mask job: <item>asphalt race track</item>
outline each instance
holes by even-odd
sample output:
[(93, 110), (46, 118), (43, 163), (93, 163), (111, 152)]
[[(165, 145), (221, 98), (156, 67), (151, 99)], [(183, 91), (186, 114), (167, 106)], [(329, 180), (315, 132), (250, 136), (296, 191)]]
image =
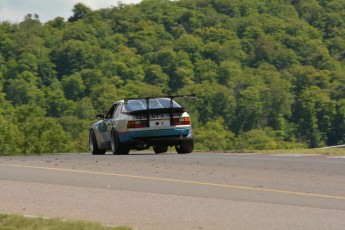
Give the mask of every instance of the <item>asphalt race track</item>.
[(138, 229), (158, 230), (165, 229), (171, 230), (196, 229), (266, 229), (299, 229), (304, 230), (345, 229), (345, 158), (304, 155), (275, 155), (216, 153), (197, 153), (182, 155), (171, 153), (157, 155), (139, 152), (123, 156), (108, 154), (101, 156), (93, 156), (88, 153), (41, 156), (22, 156), (0, 157), (0, 213), (15, 213), (29, 215), (70, 219), (97, 221), (107, 225), (128, 226)]

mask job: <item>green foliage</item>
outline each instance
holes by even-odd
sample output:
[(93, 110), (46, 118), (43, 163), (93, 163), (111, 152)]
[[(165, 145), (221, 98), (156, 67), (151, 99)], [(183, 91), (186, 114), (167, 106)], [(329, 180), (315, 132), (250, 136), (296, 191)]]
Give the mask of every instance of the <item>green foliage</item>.
[(61, 81), (62, 86), (65, 93), (65, 97), (68, 99), (72, 100), (76, 100), (81, 99), (84, 95), (83, 93), (85, 89), (85, 86), (81, 77), (82, 76), (76, 75), (72, 75), (68, 77), (64, 77)]
[(232, 132), (227, 130), (224, 125), (224, 121), (222, 117), (216, 118), (218, 119), (208, 121), (205, 125), (206, 126), (199, 127), (195, 133), (196, 138), (195, 139), (196, 145), (196, 149), (205, 150), (218, 151), (222, 151), (232, 149), (234, 148), (234, 142), (235, 136)]
[(182, 0), (178, 1), (146, 0), (138, 4), (120, 4), (114, 7), (95, 11), (79, 2), (72, 9), (73, 14), (66, 22), (61, 16), (42, 24), (38, 15), (27, 15), (21, 23), (0, 22), (0, 154), (60, 152), (67, 151), (87, 151), (88, 124), (92, 123), (95, 113), (105, 113), (114, 101), (128, 97), (151, 96), (196, 93), (196, 102), (182, 101), (192, 116), (197, 148), (210, 150), (286, 148), (298, 145), (316, 147), (325, 145), (342, 144), (345, 140), (344, 106), (345, 76), (345, 5), (343, 0), (268, 1), (246, 0)]
[(335, 102), (331, 100), (327, 91), (322, 91), (319, 87), (313, 86), (305, 90), (304, 90), (296, 104), (297, 104), (298, 114), (296, 111), (296, 116), (299, 116), (297, 124), (298, 130), (300, 134), (299, 136), (305, 140), (311, 147), (317, 147), (321, 146), (328, 141), (328, 134), (330, 133), (332, 120), (336, 116), (336, 111)]
[(20, 132), (18, 127), (13, 120), (3, 117), (5, 116), (0, 115), (0, 155), (9, 155), (16, 154), (20, 153), (21, 149), (22, 144), (23, 145), (24, 141), (24, 137), (22, 133)]
[(74, 14), (73, 15), (73, 16), (68, 19), (69, 22), (73, 22), (83, 18), (84, 17), (88, 14), (92, 12), (92, 10), (88, 7), (85, 5), (81, 3), (77, 3), (76, 5), (75, 3), (73, 10), (72, 10)]
[(279, 131), (275, 131), (269, 128), (263, 129), (254, 129), (240, 135), (236, 138), (234, 148), (240, 150), (260, 150), (271, 149), (269, 150), (278, 149), (288, 149), (305, 148), (306, 146), (302, 143), (298, 143), (293, 140), (288, 141), (284, 141), (284, 139)]
[(7, 229), (25, 230), (48, 229), (74, 230), (132, 230), (128, 227), (112, 227), (104, 226), (97, 222), (73, 221), (68, 221), (56, 218), (52, 218), (30, 217), (25, 217), (13, 214), (10, 215), (6, 214), (0, 214), (0, 229), (4, 230)]
[(250, 131), (243, 134), (239, 136), (236, 142), (236, 149), (243, 149), (252, 150), (259, 149), (257, 150), (268, 149), (276, 149), (278, 146), (278, 144), (274, 137), (268, 136), (265, 130), (263, 130), (254, 129)]
[(45, 111), (36, 106), (28, 104), (29, 105), (18, 106), (15, 112), (16, 123), (20, 124), (18, 127), (19, 130), (24, 137), (25, 138), (21, 146), (19, 142), (13, 145), (15, 146), (18, 145), (21, 147), (21, 152), (27, 154), (35, 153), (38, 154), (47, 153), (66, 152), (71, 150), (70, 141), (70, 134), (64, 131), (61, 125), (60, 125), (53, 119), (45, 116)]

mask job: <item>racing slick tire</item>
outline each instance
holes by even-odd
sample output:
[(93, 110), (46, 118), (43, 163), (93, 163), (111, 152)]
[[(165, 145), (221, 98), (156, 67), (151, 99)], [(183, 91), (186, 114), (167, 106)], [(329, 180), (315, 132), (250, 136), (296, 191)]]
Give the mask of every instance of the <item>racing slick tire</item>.
[(153, 149), (156, 154), (164, 153), (167, 152), (168, 148), (168, 146), (160, 145), (156, 146), (154, 146)]
[(121, 143), (118, 136), (117, 132), (113, 129), (111, 132), (111, 148), (114, 155), (125, 155), (129, 154), (129, 148)]
[(95, 134), (93, 130), (90, 130), (89, 137), (89, 146), (90, 152), (94, 155), (104, 155), (106, 151), (105, 149), (99, 149), (98, 146)]
[(194, 146), (194, 141), (192, 140), (188, 140), (186, 141), (181, 141), (180, 144), (176, 145), (175, 148), (178, 154), (185, 154), (193, 152)]

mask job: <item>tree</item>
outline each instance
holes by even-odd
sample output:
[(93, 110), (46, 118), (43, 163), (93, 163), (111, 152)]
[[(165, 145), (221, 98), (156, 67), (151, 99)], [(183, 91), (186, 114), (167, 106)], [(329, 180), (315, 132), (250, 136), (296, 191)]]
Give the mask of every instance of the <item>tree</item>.
[(94, 47), (93, 47), (87, 42), (80, 41), (76, 40), (68, 40), (52, 51), (52, 59), (56, 67), (58, 74), (59, 78), (66, 75), (70, 75), (74, 72), (79, 71), (83, 69), (92, 69), (95, 65), (94, 61), (96, 52)]
[(167, 92), (168, 90), (169, 76), (163, 72), (163, 71), (160, 65), (152, 64), (145, 67), (144, 66), (145, 75), (145, 79), (144, 77), (145, 82), (149, 84), (154, 85), (160, 86), (163, 90), (163, 91)]
[(45, 91), (45, 93), (46, 103), (44, 107), (46, 112), (48, 116), (53, 117), (61, 117), (66, 115), (70, 115), (74, 114), (75, 108), (75, 103), (72, 101), (65, 98), (64, 92), (59, 81), (56, 81), (50, 85)]
[(160, 65), (162, 69), (167, 75), (171, 75), (173, 72), (176, 66), (176, 56), (177, 56), (176, 52), (169, 47), (166, 47), (154, 53), (152, 53), (149, 55), (148, 56), (148, 62), (149, 60), (151, 64), (155, 64)]
[(14, 106), (15, 105), (20, 105), (30, 103), (34, 103), (43, 104), (43, 97), (44, 93), (36, 86), (36, 84), (35, 80), (37, 79), (34, 75), (27, 71), (26, 71), (19, 75), (17, 79), (12, 79), (8, 80), (5, 90), (6, 94), (6, 99), (12, 102)]
[(73, 75), (69, 76), (66, 76), (62, 78), (61, 82), (64, 92), (66, 98), (70, 100), (74, 100), (74, 101), (82, 98), (84, 95), (85, 86), (82, 79), (80, 75)]
[(233, 149), (235, 137), (233, 133), (225, 128), (223, 118), (219, 117), (218, 119), (208, 121), (203, 127), (199, 127), (195, 132), (195, 135), (196, 149), (199, 149), (211, 151), (222, 151), (226, 150)]
[(231, 86), (236, 80), (237, 79), (241, 77), (243, 73), (241, 66), (241, 64), (237, 62), (228, 60), (229, 61), (224, 61), (220, 63), (220, 65), (218, 69), (218, 82), (223, 85)]
[(331, 72), (327, 70), (322, 70), (320, 71), (316, 69), (312, 66), (305, 66), (295, 65), (290, 68), (289, 68), (287, 73), (284, 73), (290, 78), (293, 85), (295, 93), (298, 95), (305, 89), (306, 89), (312, 86), (317, 86), (325, 89), (329, 87), (329, 84), (331, 80)]
[(332, 121), (333, 124), (332, 125), (331, 132), (329, 136), (328, 143), (330, 145), (341, 145), (345, 143), (345, 99), (342, 99), (338, 101), (336, 107), (336, 114), (333, 120)]
[(175, 41), (174, 47), (177, 51), (182, 50), (189, 54), (192, 57), (197, 56), (199, 51), (203, 45), (202, 40), (198, 37), (196, 37), (192, 35), (187, 34), (183, 34), (182, 36)]
[(194, 81), (198, 83), (200, 83), (204, 81), (215, 82), (217, 82), (218, 78), (217, 72), (218, 68), (217, 64), (212, 60), (210, 59), (199, 59), (201, 60), (197, 60), (195, 64), (195, 74)]
[(84, 98), (77, 102), (76, 105), (76, 112), (75, 114), (79, 119), (90, 120), (94, 118), (96, 113), (93, 107), (91, 99), (87, 97), (84, 97)]
[(266, 126), (270, 127), (274, 130), (280, 130), (285, 133), (286, 129), (285, 125), (287, 121), (284, 119), (288, 119), (291, 117), (292, 113), (291, 107), (293, 103), (293, 94), (291, 94), (292, 86), (290, 82), (282, 77), (281, 73), (277, 71), (275, 67), (266, 63), (262, 63), (254, 72), (256, 78), (261, 79), (267, 88), (262, 92), (263, 112), (260, 122), (262, 126)]
[(240, 135), (236, 140), (235, 143), (236, 149), (247, 150), (253, 150), (272, 149), (276, 149), (278, 146), (278, 142), (275, 140), (276, 139), (268, 134), (272, 134), (272, 131), (268, 130), (257, 129), (253, 129)]
[(0, 114), (0, 156), (3, 155), (10, 155), (17, 154), (21, 153), (22, 149), (22, 146), (24, 142), (24, 137), (22, 133), (20, 132), (18, 127), (14, 121), (8, 117), (4, 117), (4, 116)]
[(254, 86), (250, 86), (240, 91), (236, 99), (237, 103), (236, 112), (236, 117), (233, 124), (234, 130), (238, 133), (246, 132), (252, 129), (260, 128), (260, 120), (264, 112), (264, 106), (263, 102), (262, 97), (263, 92), (267, 90), (266, 86), (262, 85), (258, 85)]
[[(99, 84), (100, 82), (108, 80), (103, 76), (105, 75), (109, 77), (116, 73), (112, 73), (114, 72), (104, 74), (101, 70), (97, 69), (84, 69), (79, 72), (77, 72), (73, 73), (73, 76), (80, 77), (82, 80), (82, 82), (85, 86), (84, 91), (84, 95), (88, 97), (90, 96), (92, 87)], [(108, 68), (108, 70), (110, 69), (112, 68)]]
[(152, 21), (146, 20), (142, 20), (136, 24), (136, 26), (135, 31), (129, 33), (128, 36), (129, 40), (129, 44), (131, 44), (136, 47), (137, 47), (138, 51), (140, 54), (144, 54), (150, 52), (155, 51), (159, 49), (162, 42), (162, 41), (171, 40), (172, 36), (166, 31), (163, 25)]
[(84, 18), (84, 17), (92, 12), (92, 10), (84, 4), (82, 3), (78, 3), (74, 5), (73, 12), (73, 16), (72, 16), (67, 20), (70, 22), (74, 22), (80, 19)]
[(160, 86), (156, 85), (147, 84), (143, 82), (132, 81), (128, 81), (122, 88), (118, 90), (118, 97), (122, 99), (125, 98), (132, 98), (152, 96), (158, 96), (165, 95)]
[(65, 132), (59, 124), (52, 118), (45, 117), (44, 111), (35, 105), (31, 104), (32, 105), (25, 105), (17, 107), (15, 113), (19, 123), (22, 125), (18, 127), (24, 137), (24, 141), (22, 147), (22, 152), (26, 154), (30, 154), (34, 153), (38, 154), (47, 153), (66, 152), (71, 150), (70, 142), (70, 138), (69, 134)]
[(296, 6), (297, 9), (299, 13), (309, 24), (313, 24), (315, 21), (319, 21), (318, 20), (321, 15), (323, 11), (323, 9), (320, 5), (317, 0), (310, 0), (306, 1), (297, 1), (298, 3)]
[(234, 118), (236, 109), (236, 103), (235, 98), (232, 92), (228, 90), (225, 86), (212, 82), (205, 81), (200, 84), (195, 84), (187, 86), (180, 90), (178, 93), (183, 94), (190, 94), (194, 93), (196, 96), (196, 101), (192, 103), (188, 103), (188, 108), (191, 113), (195, 113), (197, 121), (200, 125), (204, 125), (210, 120), (214, 120), (219, 117), (223, 118), (223, 122), (227, 125), (228, 129)]
[(106, 113), (107, 111), (113, 103), (117, 101), (118, 95), (118, 89), (113, 85), (106, 82), (104, 82), (99, 84), (92, 87), (91, 90), (91, 96), (93, 107), (98, 113)]
[(97, 32), (96, 28), (93, 27), (92, 24), (88, 24), (82, 21), (78, 21), (71, 24), (67, 24), (63, 34), (62, 40), (64, 41), (73, 40), (84, 41), (88, 43), (89, 44), (95, 45), (99, 45), (99, 39), (97, 39)]
[(255, 54), (255, 58), (254, 62), (256, 63), (267, 62), (274, 65), (276, 68), (281, 69), (285, 69), (294, 64), (298, 63), (296, 54), (291, 50), (284, 47), (273, 39), (269, 37), (259, 37), (256, 42)]
[(66, 24), (63, 17), (56, 17), (55, 19), (47, 22), (46, 25), (49, 25), (53, 27), (54, 28), (58, 29), (62, 29), (64, 28)]
[(194, 75), (193, 67), (193, 63), (191, 62), (190, 57), (186, 52), (181, 50), (177, 53), (176, 57), (175, 64), (176, 65), (174, 70), (170, 75), (170, 79), (169, 86), (172, 92), (176, 92), (177, 90), (193, 83)]
[(298, 136), (308, 143), (310, 147), (317, 147), (322, 146), (327, 143), (329, 134), (330, 134), (331, 130), (332, 119), (336, 113), (335, 107), (335, 103), (329, 97), (328, 93), (315, 86), (313, 86), (303, 91), (297, 102), (296, 109), (298, 111), (296, 119), (297, 119)]

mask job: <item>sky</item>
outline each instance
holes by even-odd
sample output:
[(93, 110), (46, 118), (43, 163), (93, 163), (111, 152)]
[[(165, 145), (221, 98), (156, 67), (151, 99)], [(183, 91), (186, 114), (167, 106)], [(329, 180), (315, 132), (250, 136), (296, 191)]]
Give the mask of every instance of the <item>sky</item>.
[(9, 21), (12, 23), (18, 23), (24, 20), (25, 15), (31, 13), (32, 15), (37, 14), (41, 22), (44, 23), (57, 17), (63, 17), (66, 21), (73, 14), (72, 10), (74, 5), (77, 3), (83, 3), (89, 7), (93, 10), (115, 6), (120, 2), (124, 4), (133, 4), (138, 3), (142, 0), (0, 0), (0, 22), (5, 21)]

